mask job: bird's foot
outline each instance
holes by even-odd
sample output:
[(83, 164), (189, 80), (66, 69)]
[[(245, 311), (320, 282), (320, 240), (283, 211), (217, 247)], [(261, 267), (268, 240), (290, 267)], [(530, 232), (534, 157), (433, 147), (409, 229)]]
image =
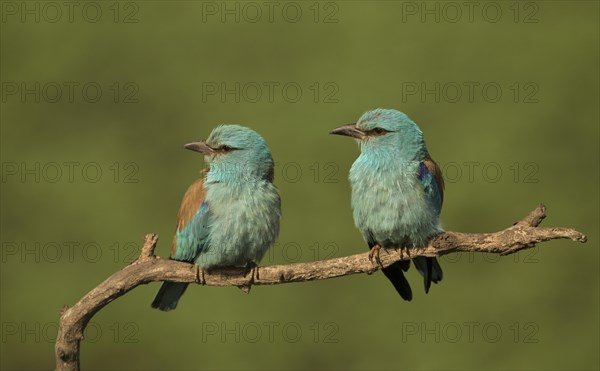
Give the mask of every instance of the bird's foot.
[(249, 278), (247, 283), (240, 286), (239, 287), (244, 293), (248, 294), (250, 291), (251, 287), (254, 282), (255, 276), (257, 280), (258, 278), (258, 267), (256, 263), (252, 261), (248, 261), (244, 270), (244, 277), (248, 276), (249, 274)]
[(381, 246), (377, 244), (372, 247), (369, 253), (369, 260), (372, 264), (374, 258), (376, 262), (382, 269), (383, 267), (383, 265), (380, 258), (380, 254)]
[(195, 275), (195, 282), (201, 285), (206, 285), (205, 272), (205, 270), (196, 265), (195, 268), (196, 268)]
[(410, 258), (410, 251), (407, 246), (403, 246), (399, 248), (400, 258), (402, 259), (405, 255), (408, 258)]
[(248, 275), (249, 274), (251, 274), (251, 278), (253, 281), (254, 275), (258, 266), (254, 261), (252, 261), (248, 260), (246, 265), (245, 268), (244, 273), (244, 277)]

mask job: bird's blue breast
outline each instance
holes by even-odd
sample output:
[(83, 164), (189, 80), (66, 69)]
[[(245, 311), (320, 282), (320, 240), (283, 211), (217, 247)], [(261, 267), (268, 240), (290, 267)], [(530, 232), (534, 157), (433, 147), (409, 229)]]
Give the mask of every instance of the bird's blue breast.
[(244, 266), (250, 261), (258, 263), (268, 248), (275, 240), (279, 232), (280, 210), (280, 199), (276, 189), (269, 181), (248, 182), (231, 184), (223, 183), (206, 183), (207, 192), (205, 202), (210, 209), (210, 223), (206, 240), (201, 253), (196, 260), (196, 264), (205, 269), (217, 266)]
[(355, 223), (367, 241), (389, 246), (423, 246), (431, 236), (440, 232), (441, 228), (439, 224), (439, 208), (424, 185), (425, 178), (432, 175), (423, 173), (420, 162), (407, 162), (379, 161), (362, 153), (353, 165), (350, 171), (350, 180), (352, 187), (352, 204)]

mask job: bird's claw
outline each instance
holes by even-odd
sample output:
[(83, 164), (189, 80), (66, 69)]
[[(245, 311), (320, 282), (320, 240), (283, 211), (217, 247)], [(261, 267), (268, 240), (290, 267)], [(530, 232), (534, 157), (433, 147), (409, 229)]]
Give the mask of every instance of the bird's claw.
[(256, 263), (252, 261), (248, 261), (245, 267), (244, 273), (244, 277), (251, 273), (251, 278), (253, 281), (255, 270), (258, 267)]
[(402, 259), (405, 255), (408, 258), (410, 258), (410, 253), (408, 247), (404, 246), (403, 246), (399, 248), (400, 258)]
[(248, 282), (238, 287), (245, 293), (248, 294), (250, 291), (251, 287), (254, 282), (254, 280), (255, 274), (257, 279), (258, 279), (258, 267), (256, 263), (252, 261), (248, 261), (244, 270), (244, 277), (250, 275)]
[(201, 285), (206, 285), (205, 272), (205, 270), (196, 265), (195, 278), (196, 283), (200, 284)]
[(373, 259), (375, 259), (377, 265), (383, 268), (383, 265), (380, 258), (380, 254), (381, 246), (377, 244), (372, 247), (369, 253), (369, 260), (372, 264), (373, 263)]

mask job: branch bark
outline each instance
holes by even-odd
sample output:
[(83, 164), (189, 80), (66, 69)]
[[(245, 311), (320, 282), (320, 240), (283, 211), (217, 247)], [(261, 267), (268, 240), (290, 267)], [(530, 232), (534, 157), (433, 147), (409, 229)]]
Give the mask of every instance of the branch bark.
[[(158, 238), (156, 234), (145, 235), (145, 241), (138, 259), (121, 270), (115, 273), (87, 294), (71, 308), (64, 306), (61, 311), (59, 329), (55, 345), (56, 370), (80, 370), (80, 343), (83, 338), (84, 330), (91, 318), (106, 305), (140, 285), (156, 281), (170, 281), (194, 283), (213, 286), (235, 286), (249, 288), (250, 284), (255, 285), (267, 285), (320, 280), (361, 273), (371, 274), (382, 267), (369, 261), (367, 253), (314, 262), (258, 267), (249, 272), (242, 268), (229, 268), (210, 271), (201, 271), (196, 265), (155, 257), (154, 252)], [(586, 236), (572, 228), (539, 228), (538, 226), (547, 214), (544, 205), (540, 205), (523, 219), (501, 231), (493, 233), (472, 234), (456, 232), (445, 232), (431, 239), (427, 247), (411, 249), (410, 256), (395, 249), (382, 249), (380, 256), (382, 266), (386, 267), (398, 261), (421, 256), (433, 257), (461, 251), (484, 252), (508, 255), (532, 247), (537, 243), (555, 239), (569, 239), (580, 242), (586, 242)]]

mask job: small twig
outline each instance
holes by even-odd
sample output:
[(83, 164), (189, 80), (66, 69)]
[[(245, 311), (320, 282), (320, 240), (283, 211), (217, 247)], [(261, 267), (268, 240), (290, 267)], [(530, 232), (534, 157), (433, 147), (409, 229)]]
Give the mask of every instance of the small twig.
[[(246, 268), (232, 268), (209, 271), (199, 270), (196, 265), (155, 257), (154, 252), (158, 238), (155, 234), (145, 235), (145, 241), (138, 259), (111, 276), (91, 291), (72, 307), (63, 307), (61, 311), (59, 330), (55, 346), (56, 370), (80, 370), (80, 345), (85, 327), (93, 316), (106, 305), (139, 285), (155, 281), (170, 281), (196, 283), (211, 286), (230, 286), (247, 287), (249, 283)], [(456, 232), (445, 232), (433, 238), (426, 247), (411, 249), (409, 256), (393, 249), (385, 249), (386, 254), (380, 254), (382, 266), (386, 267), (400, 260), (406, 260), (419, 256), (439, 256), (454, 252), (464, 251), (496, 253), (506, 255), (532, 247), (537, 243), (555, 239), (569, 239), (580, 242), (586, 242), (586, 236), (571, 228), (539, 228), (538, 226), (546, 215), (544, 206), (540, 205), (522, 220), (503, 230), (495, 233), (471, 234)], [(368, 260), (368, 252), (360, 254), (321, 261), (261, 267), (259, 276), (257, 266), (252, 285), (268, 285), (319, 280), (360, 273), (370, 274), (381, 268)]]

